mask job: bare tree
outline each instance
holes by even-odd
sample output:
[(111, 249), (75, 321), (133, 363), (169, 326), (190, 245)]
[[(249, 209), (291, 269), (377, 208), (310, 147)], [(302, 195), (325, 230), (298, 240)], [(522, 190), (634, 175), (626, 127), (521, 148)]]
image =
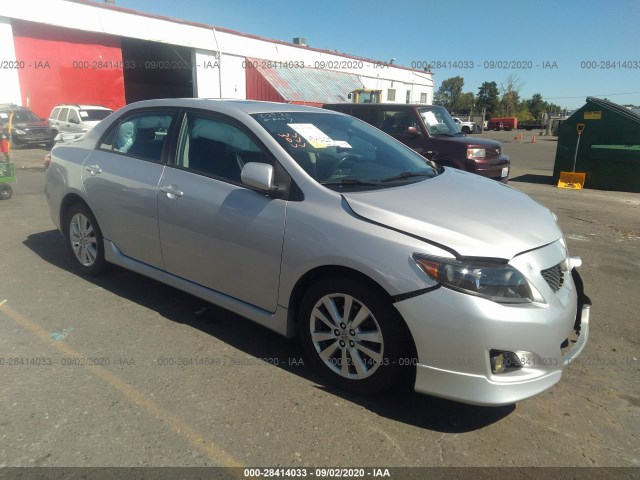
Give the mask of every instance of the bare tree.
[(519, 93), (524, 83), (514, 74), (510, 74), (505, 81), (500, 84), (500, 90), (502, 94), (501, 105), (502, 113), (507, 116), (513, 116), (517, 112), (519, 101)]

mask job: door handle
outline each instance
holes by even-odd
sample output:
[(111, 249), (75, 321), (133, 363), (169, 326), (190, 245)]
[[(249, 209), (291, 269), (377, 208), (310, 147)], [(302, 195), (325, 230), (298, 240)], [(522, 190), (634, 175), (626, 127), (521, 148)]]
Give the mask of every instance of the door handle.
[(91, 166), (86, 166), (86, 170), (93, 176), (102, 173), (102, 169), (98, 166), (100, 165), (89, 165)]
[(182, 197), (184, 193), (182, 191), (178, 190), (176, 185), (169, 185), (167, 186), (162, 186), (160, 187), (160, 191), (161, 191), (167, 194), (167, 195), (170, 199), (174, 199), (177, 197)]

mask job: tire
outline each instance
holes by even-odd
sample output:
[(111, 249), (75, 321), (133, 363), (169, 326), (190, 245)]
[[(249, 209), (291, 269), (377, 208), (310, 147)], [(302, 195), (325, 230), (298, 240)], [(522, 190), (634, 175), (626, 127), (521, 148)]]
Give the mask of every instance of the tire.
[(471, 133), (471, 129), (469, 127), (465, 126), (462, 128), (462, 132), (465, 134), (469, 134)]
[[(398, 361), (403, 357), (408, 358), (408, 334), (403, 320), (389, 301), (378, 289), (363, 282), (346, 278), (326, 278), (313, 285), (305, 294), (300, 305), (298, 323), (302, 346), (306, 357), (315, 370), (336, 387), (357, 394), (371, 394), (384, 391), (400, 381), (409, 370), (405, 365), (414, 365), (412, 361)], [(351, 305), (348, 316), (344, 318), (344, 305)]]
[(104, 243), (101, 231), (95, 218), (89, 208), (85, 205), (81, 203), (75, 203), (67, 211), (65, 216), (64, 229), (67, 245), (74, 261), (75, 266), (84, 274), (91, 275), (98, 275), (106, 270), (107, 264), (104, 258)]
[(9, 184), (5, 183), (0, 183), (0, 200), (7, 200), (11, 198), (12, 196), (12, 188)]

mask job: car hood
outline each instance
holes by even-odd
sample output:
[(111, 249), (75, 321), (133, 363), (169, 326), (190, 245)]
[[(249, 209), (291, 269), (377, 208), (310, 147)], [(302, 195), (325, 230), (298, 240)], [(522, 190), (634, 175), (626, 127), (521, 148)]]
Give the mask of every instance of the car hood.
[(525, 194), (503, 184), (455, 169), (446, 168), (443, 173), (433, 178), (403, 186), (362, 192), (343, 193), (344, 198), (355, 214), (369, 221), (422, 238), (455, 251), (458, 256), (465, 256), (510, 259), (520, 253), (546, 245), (562, 238), (562, 233), (549, 210)]
[(492, 148), (496, 149), (501, 148), (500, 142), (493, 140), (474, 137), (470, 137), (461, 135), (456, 136), (434, 135), (431, 139), (438, 141), (444, 141), (449, 144), (454, 143), (460, 144), (460, 147), (465, 149), (469, 146), (477, 146), (483, 148)]
[(43, 121), (21, 122), (14, 122), (12, 125), (13, 128), (20, 128), (24, 129), (38, 127), (48, 126), (48, 121)]

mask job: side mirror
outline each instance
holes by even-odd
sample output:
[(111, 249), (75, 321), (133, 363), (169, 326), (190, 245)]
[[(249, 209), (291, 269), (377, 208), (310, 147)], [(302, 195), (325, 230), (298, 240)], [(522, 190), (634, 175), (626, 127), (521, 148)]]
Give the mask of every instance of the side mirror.
[(406, 133), (413, 136), (417, 136), (420, 135), (420, 132), (417, 127), (412, 126), (408, 126), (406, 130)]
[(273, 166), (268, 164), (255, 162), (249, 162), (244, 165), (241, 172), (241, 179), (244, 184), (262, 191), (269, 192), (273, 192), (277, 190), (277, 185), (274, 185), (274, 171)]

